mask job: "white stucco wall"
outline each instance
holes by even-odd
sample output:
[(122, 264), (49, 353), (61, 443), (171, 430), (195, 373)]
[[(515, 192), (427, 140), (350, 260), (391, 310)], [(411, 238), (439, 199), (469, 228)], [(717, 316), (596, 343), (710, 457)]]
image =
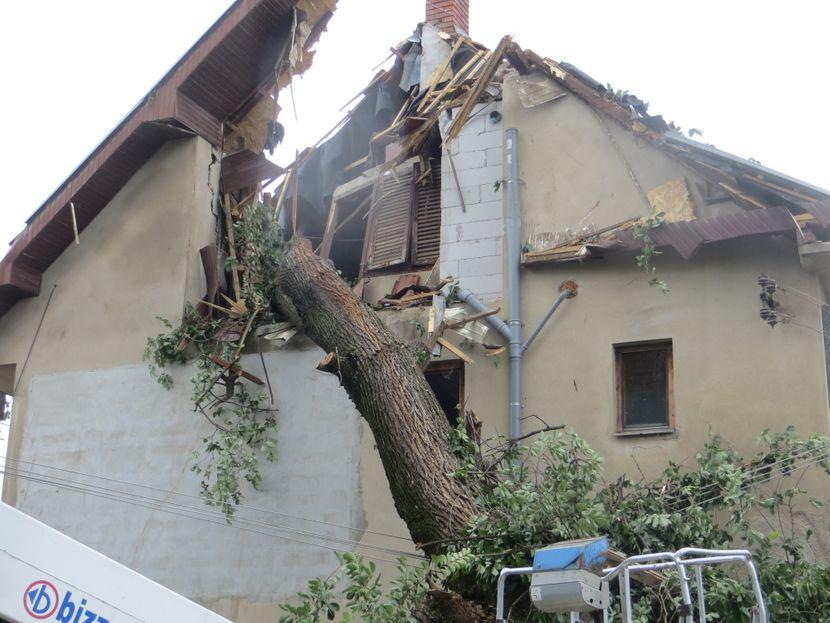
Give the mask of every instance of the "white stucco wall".
[[(245, 609), (267, 609), (276, 620), (276, 603), (293, 595), (311, 577), (330, 574), (337, 562), (329, 547), (349, 551), (361, 537), (365, 522), (359, 480), (362, 422), (334, 376), (313, 370), (322, 352), (301, 339), (298, 347), (264, 354), (278, 407), (277, 459), (274, 463), (262, 462), (263, 483), (261, 492), (250, 494), (244, 503), (261, 510), (242, 508), (234, 525), (227, 526), (222, 515), (197, 499), (199, 476), (191, 472), (192, 456), (212, 427), (192, 408), (189, 365), (174, 368), (175, 385), (169, 393), (159, 387), (142, 364), (103, 369), (39, 375), (32, 380), (26, 436), (18, 465), (27, 475), (18, 478), (17, 507), (48, 524), (191, 599), (199, 600), (241, 620), (253, 620)], [(264, 377), (258, 354), (243, 357), (242, 367)], [(44, 475), (84, 491), (37, 481)], [(351, 530), (297, 518), (356, 527)]]

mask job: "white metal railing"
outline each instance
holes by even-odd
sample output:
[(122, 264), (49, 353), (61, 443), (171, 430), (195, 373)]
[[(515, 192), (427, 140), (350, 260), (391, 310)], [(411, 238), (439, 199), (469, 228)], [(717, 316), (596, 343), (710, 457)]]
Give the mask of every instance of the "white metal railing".
[[(748, 550), (717, 550), (687, 547), (674, 552), (664, 552), (632, 556), (613, 567), (603, 569), (600, 577), (603, 584), (607, 585), (614, 580), (618, 580), (622, 623), (632, 623), (631, 583), (632, 577), (651, 571), (675, 570), (679, 579), (682, 604), (679, 609), (680, 623), (695, 623), (695, 609), (699, 623), (706, 623), (706, 601), (702, 570), (704, 566), (739, 564), (745, 568), (749, 576), (755, 600), (751, 613), (751, 623), (769, 623), (768, 616), (758, 575), (751, 554)], [(542, 573), (551, 573), (551, 569), (537, 569), (532, 567), (504, 568), (499, 575), (496, 619), (498, 623), (506, 623), (504, 608), (504, 596), (506, 581), (509, 576), (532, 575)], [(610, 607), (603, 610), (603, 622), (611, 621)], [(695, 591), (693, 600), (689, 570), (694, 573)], [(579, 614), (572, 611), (570, 621), (580, 621)]]

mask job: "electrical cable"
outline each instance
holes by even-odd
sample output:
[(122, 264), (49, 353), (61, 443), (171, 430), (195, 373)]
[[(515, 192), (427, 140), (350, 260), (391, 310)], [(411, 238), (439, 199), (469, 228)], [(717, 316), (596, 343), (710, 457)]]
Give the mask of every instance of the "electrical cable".
[[(337, 552), (342, 550), (325, 544), (291, 537), (276, 533), (271, 530), (294, 532), (294, 530), (250, 519), (241, 519), (235, 524), (229, 524), (222, 514), (150, 498), (138, 499), (142, 496), (131, 496), (122, 492), (103, 489), (97, 491), (86, 486), (68, 481), (61, 482), (38, 474), (34, 475), (15, 472), (7, 468), (0, 471), (4, 475), (15, 476), (25, 480), (56, 487), (100, 498), (171, 514), (244, 531), (262, 534), (268, 536)], [(310, 533), (305, 533), (324, 540), (347, 543), (360, 548), (379, 550), (418, 560), (424, 560), (423, 556), (343, 539)], [(377, 556), (366, 554), (365, 557), (391, 563), (398, 562)], [(257, 526), (265, 527), (266, 531), (254, 529)]]
[[(33, 478), (38, 477), (46, 483), (50, 483), (57, 486), (65, 486), (72, 487), (91, 493), (96, 491), (103, 494), (119, 496), (126, 500), (138, 500), (144, 503), (166, 505), (181, 510), (225, 521), (226, 517), (223, 513), (202, 507), (195, 507), (107, 488), (55, 477), (50, 477), (44, 474), (28, 474)], [(298, 529), (292, 527), (267, 522), (250, 518), (237, 517), (235, 521), (282, 531), (303, 536), (335, 542), (351, 546), (377, 550), (386, 553), (400, 556), (421, 557), (410, 553), (390, 548), (352, 540), (341, 537), (330, 536)], [(24, 478), (28, 476), (24, 473), (15, 471), (13, 467), (8, 473)]]
[[(830, 449), (830, 440), (811, 448), (803, 449), (786, 457), (770, 463), (756, 465), (756, 466), (742, 474), (742, 478), (750, 477), (756, 473), (770, 469), (783, 462), (801, 458), (805, 456), (821, 450)], [(698, 494), (721, 487), (719, 483), (710, 483), (699, 488), (694, 494)]]
[[(790, 475), (796, 471), (808, 468), (815, 464), (830, 458), (830, 450), (816, 457), (805, 460), (787, 469), (787, 473), (772, 473), (761, 479), (747, 483), (738, 489), (739, 492), (765, 484), (775, 478)], [(694, 501), (682, 507), (675, 509), (675, 512), (680, 512), (696, 506), (701, 506), (712, 503), (728, 496), (731, 492), (726, 492), (701, 500)]]
[(787, 293), (792, 293), (805, 299), (823, 308), (829, 306), (828, 304), (821, 301), (807, 294), (793, 288), (785, 287), (778, 285), (778, 289), (782, 292)]
[[(102, 481), (144, 489), (167, 495), (172, 495), (203, 501), (199, 495), (159, 488), (145, 484), (122, 480), (54, 466), (15, 458), (8, 456), (0, 456), (0, 460), (14, 462), (89, 478), (97, 479)], [(236, 508), (296, 520), (335, 527), (400, 540), (411, 544), (411, 538), (361, 528), (349, 525), (330, 522), (286, 513), (240, 503)]]
[[(790, 456), (768, 464), (759, 465), (752, 469), (742, 474), (742, 478), (750, 478), (761, 472), (771, 470), (777, 465), (790, 461), (797, 462), (801, 459), (820, 451), (828, 450), (830, 442), (821, 446), (800, 451), (791, 455)], [(712, 483), (700, 489), (697, 493), (706, 492), (719, 488), (719, 483)]]

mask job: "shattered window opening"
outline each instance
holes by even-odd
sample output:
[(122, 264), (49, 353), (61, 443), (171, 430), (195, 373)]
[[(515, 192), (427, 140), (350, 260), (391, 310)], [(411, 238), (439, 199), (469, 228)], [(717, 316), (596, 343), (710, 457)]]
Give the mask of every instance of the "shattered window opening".
[(673, 374), (672, 343), (668, 341), (622, 345), (615, 346), (617, 433), (673, 430), (674, 424), (673, 401)]
[(359, 278), (367, 228), (367, 212), (372, 193), (372, 186), (359, 190), (337, 201), (337, 210), (339, 214), (339, 224), (331, 243), (331, 248), (328, 256), (345, 280), (352, 282)]
[(459, 360), (432, 362), (424, 372), (426, 379), (437, 399), (449, 422), (452, 427), (457, 426), (459, 415), (463, 412), (464, 390), (464, 362)]

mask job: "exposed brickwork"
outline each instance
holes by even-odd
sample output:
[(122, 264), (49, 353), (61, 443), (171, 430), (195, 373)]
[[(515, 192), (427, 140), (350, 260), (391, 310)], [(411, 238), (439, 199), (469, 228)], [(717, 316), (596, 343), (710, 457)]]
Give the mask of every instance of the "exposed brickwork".
[(469, 34), (469, 0), (426, 0), (426, 21), (434, 25), (440, 30), (451, 32), (454, 31)]
[[(504, 214), (502, 184), (497, 191), (494, 184), (503, 178), (503, 124), (489, 117), (490, 112), (501, 108), (500, 101), (487, 104), (478, 104), (457, 138), (446, 143), (455, 164), (466, 209), (462, 208), (453, 174), (446, 154), (442, 159), (442, 217), (440, 259), (441, 276), (453, 276), (484, 300), (493, 301), (503, 298), (503, 248)], [(441, 120), (441, 132), (445, 132), (451, 120), (445, 114)]]

